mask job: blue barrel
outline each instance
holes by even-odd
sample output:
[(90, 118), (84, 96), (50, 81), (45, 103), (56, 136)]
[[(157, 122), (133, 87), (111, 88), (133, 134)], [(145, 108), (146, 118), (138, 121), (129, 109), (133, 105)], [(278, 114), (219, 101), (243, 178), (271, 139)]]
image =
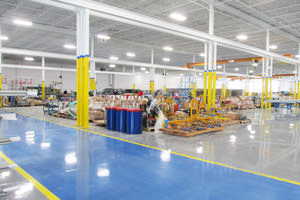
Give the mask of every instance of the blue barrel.
[(126, 133), (129, 134), (141, 134), (142, 132), (142, 110), (140, 109), (127, 109), (127, 122)]
[(109, 130), (116, 130), (116, 112), (115, 107), (107, 107), (105, 108), (106, 110), (106, 128)]
[(127, 113), (127, 109), (123, 108), (117, 108), (115, 109), (116, 111), (116, 130), (120, 132), (126, 132), (126, 123)]

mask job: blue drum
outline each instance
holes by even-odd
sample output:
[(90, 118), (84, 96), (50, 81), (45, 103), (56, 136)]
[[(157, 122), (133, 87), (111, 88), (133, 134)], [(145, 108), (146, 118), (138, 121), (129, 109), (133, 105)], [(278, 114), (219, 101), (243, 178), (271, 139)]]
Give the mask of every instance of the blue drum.
[(115, 107), (107, 107), (105, 108), (106, 110), (106, 128), (109, 130), (116, 130), (116, 112)]
[(142, 132), (142, 110), (140, 109), (127, 109), (127, 122), (126, 133), (129, 134), (141, 134)]
[(126, 132), (126, 123), (127, 113), (127, 109), (123, 108), (117, 108), (115, 109), (116, 111), (116, 130), (120, 132)]

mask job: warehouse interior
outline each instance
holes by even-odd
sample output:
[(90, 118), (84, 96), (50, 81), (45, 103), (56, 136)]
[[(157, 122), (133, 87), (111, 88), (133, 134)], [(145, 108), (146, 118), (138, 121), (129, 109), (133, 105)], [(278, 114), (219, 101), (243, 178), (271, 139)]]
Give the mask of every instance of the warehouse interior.
[(32, 200), (53, 199), (111, 199), (174, 199), (253, 200), (300, 199), (300, 40), (300, 0), (87, 0), (0, 0), (0, 199), (28, 199)]

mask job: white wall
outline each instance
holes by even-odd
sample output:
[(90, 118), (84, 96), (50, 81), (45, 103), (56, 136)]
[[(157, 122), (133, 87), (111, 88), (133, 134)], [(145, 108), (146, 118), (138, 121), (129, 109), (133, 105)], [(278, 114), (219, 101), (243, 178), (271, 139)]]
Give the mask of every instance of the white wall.
[[(164, 83), (166, 84), (167, 88), (177, 88), (179, 84), (181, 77), (177, 76), (168, 76), (164, 78), (160, 75), (155, 75), (154, 78), (150, 75), (142, 74), (137, 74), (133, 76), (123, 75), (114, 75), (114, 88), (132, 88), (132, 84), (135, 83), (137, 89), (149, 90), (149, 81), (154, 79), (155, 83), (155, 89), (163, 89)], [(49, 86), (53, 81), (60, 82), (59, 76), (62, 75), (62, 85), (57, 85), (56, 88), (70, 91), (71, 90), (76, 90), (76, 72), (71, 72), (46, 71), (46, 86)], [(24, 79), (27, 78), (27, 79), (32, 78), (33, 81), (33, 85), (41, 84), (41, 70), (3, 68), (2, 70), (4, 79), (6, 78), (7, 81)], [(283, 91), (289, 91), (289, 89), (294, 87), (294, 83), (290, 78), (286, 78), (282, 80), (273, 79), (272, 84), (272, 91), (276, 92)], [(106, 74), (97, 74), (97, 78), (96, 82), (97, 90), (102, 90), (106, 88), (110, 87), (110, 75)], [(249, 92), (261, 92), (261, 86), (262, 82), (261, 79), (249, 79)], [(233, 81), (225, 81), (228, 88), (231, 89), (245, 89), (245, 80), (237, 80)], [(203, 88), (203, 79), (197, 76), (196, 81), (197, 88)], [(222, 85), (222, 81), (220, 78), (217, 82), (216, 88), (220, 89)], [(9, 89), (7, 84), (3, 84), (3, 89)]]

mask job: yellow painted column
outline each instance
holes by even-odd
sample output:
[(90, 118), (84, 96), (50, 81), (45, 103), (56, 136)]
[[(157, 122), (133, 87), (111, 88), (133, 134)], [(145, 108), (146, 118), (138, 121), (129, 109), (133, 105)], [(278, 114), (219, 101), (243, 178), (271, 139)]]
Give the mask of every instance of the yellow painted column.
[(207, 71), (204, 71), (204, 81), (203, 96), (203, 101), (205, 105), (207, 103), (206, 98), (207, 100), (207, 95), (206, 97), (207, 93)]
[(213, 73), (213, 95), (212, 102), (212, 106), (215, 110), (216, 93), (216, 70), (215, 70), (211, 73)]
[(95, 78), (90, 78), (90, 90), (95, 91), (96, 89), (96, 85)]
[(133, 82), (132, 89), (134, 89), (135, 91), (136, 87), (136, 86)]
[(45, 97), (45, 81), (42, 81), (42, 98), (44, 101)]
[[(0, 73), (0, 90), (2, 90), (2, 73)], [(3, 105), (1, 104), (3, 104), (2, 100), (2, 96), (0, 96), (0, 107), (1, 109)], [(0, 55), (1, 57), (1, 53)]]
[(212, 96), (212, 74), (210, 70), (208, 70), (208, 97), (207, 102), (208, 100), (207, 109), (209, 112), (211, 108)]
[(265, 81), (263, 77), (262, 79), (262, 89), (261, 102), (261, 108), (264, 108), (264, 85)]
[(80, 55), (78, 58), (77, 56), (76, 65), (76, 77), (77, 93), (77, 126), (81, 126), (81, 85), (82, 87), (81, 75), (82, 71), (81, 73), (82, 66), (81, 68), (82, 63), (82, 59)]
[(295, 80), (294, 85), (294, 99), (296, 99), (296, 94), (297, 88), (296, 90), (297, 84)]
[(297, 95), (297, 99), (300, 99), (300, 92), (299, 94), (300, 90), (300, 82), (298, 81)]
[(82, 125), (83, 128), (87, 128), (89, 125), (89, 59), (88, 55), (87, 55), (82, 58), (82, 89), (81, 93), (82, 101), (82, 122), (81, 121)]
[(155, 84), (154, 80), (150, 80), (149, 85), (149, 89), (153, 96), (154, 96), (155, 92)]
[[(268, 78), (265, 78), (265, 99), (268, 99)], [(269, 107), (268, 106), (267, 102), (266, 104), (265, 102), (265, 108)]]
[(192, 97), (195, 98), (196, 98), (196, 83), (192, 83), (191, 94)]
[(167, 92), (167, 88), (166, 85), (164, 85), (163, 90), (164, 94), (165, 93)]
[[(269, 94), (269, 100), (272, 100), (272, 78), (270, 78), (269, 83), (270, 81)], [(271, 103), (269, 103), (269, 109), (271, 109)]]

